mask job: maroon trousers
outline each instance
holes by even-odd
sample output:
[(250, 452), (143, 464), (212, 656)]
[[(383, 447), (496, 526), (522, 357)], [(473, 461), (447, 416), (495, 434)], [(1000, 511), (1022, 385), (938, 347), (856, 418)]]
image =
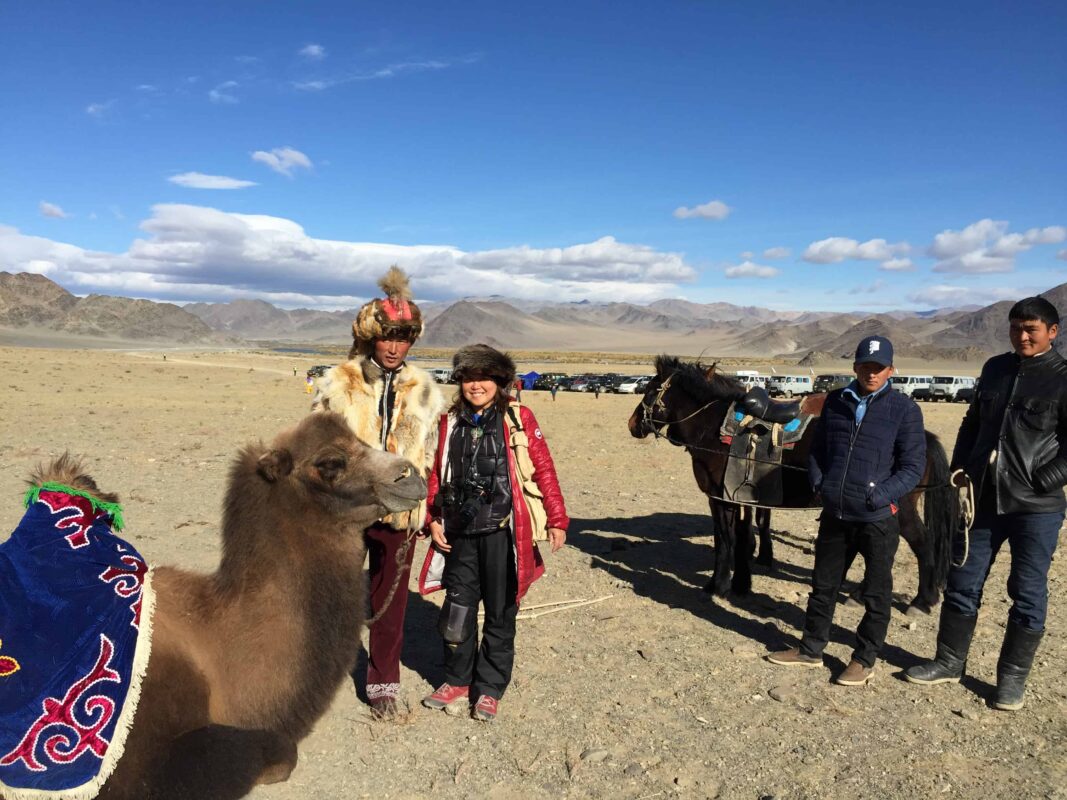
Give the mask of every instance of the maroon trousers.
[[(367, 679), (367, 691), (368, 701), (388, 696), (395, 697), (399, 695), (400, 661), (403, 639), (403, 630), (409, 591), (408, 586), (411, 565), (415, 548), (413, 540), (409, 546), (396, 589), (387, 609), (379, 620), (370, 627)], [(366, 548), (369, 555), (369, 574), (370, 614), (375, 615), (384, 606), (387, 596), (397, 577), (398, 567), (396, 559), (397, 552), (405, 545), (406, 533), (377, 523), (365, 531)]]

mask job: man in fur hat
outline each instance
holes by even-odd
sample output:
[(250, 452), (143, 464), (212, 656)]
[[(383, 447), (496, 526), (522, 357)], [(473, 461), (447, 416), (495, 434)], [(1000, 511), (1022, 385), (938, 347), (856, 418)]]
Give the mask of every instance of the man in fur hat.
[[(407, 352), (423, 330), (421, 313), (411, 298), (407, 275), (394, 265), (378, 283), (386, 296), (364, 304), (353, 324), (353, 342), (348, 361), (330, 370), (317, 381), (313, 409), (341, 412), (356, 435), (367, 445), (406, 457), (426, 478), (434, 461), (439, 417), (445, 406), (443, 395), (428, 372), (406, 363)], [(413, 553), (412, 532), (422, 527), (426, 511), (425, 502), (411, 511), (387, 515), (364, 533), (369, 554), (371, 615), (382, 615), (371, 625), (366, 693), (376, 717), (387, 719), (397, 715), (403, 626), (408, 596), (408, 580)]]

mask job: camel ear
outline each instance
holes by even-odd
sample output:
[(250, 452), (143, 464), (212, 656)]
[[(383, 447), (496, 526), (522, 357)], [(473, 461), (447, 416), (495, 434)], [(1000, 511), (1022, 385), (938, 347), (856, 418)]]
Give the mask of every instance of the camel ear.
[(282, 450), (274, 449), (261, 456), (258, 462), (257, 471), (265, 480), (272, 483), (290, 474), (293, 468), (293, 462), (291, 454), (288, 450)]

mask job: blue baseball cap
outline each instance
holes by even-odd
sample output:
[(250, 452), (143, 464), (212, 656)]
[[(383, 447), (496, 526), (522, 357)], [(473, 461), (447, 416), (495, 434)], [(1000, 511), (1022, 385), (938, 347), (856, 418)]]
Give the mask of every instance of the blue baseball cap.
[(863, 338), (857, 347), (854, 361), (857, 363), (874, 362), (886, 367), (893, 365), (893, 345), (888, 338), (876, 335)]

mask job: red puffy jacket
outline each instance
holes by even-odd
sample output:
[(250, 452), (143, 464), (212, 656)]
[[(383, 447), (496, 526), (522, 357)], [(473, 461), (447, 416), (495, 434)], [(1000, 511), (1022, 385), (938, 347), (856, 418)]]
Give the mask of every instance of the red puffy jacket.
[[(532, 583), (544, 573), (544, 564), (535, 542), (521, 482), (516, 470), (514, 449), (509, 446), (507, 450), (509, 477), (512, 494), (512, 526), (515, 536), (517, 580), (517, 601), (521, 600)], [(519, 413), (520, 420), (529, 440), (529, 454), (535, 468), (534, 479), (543, 496), (549, 527), (566, 530), (570, 521), (568, 517), (550, 451), (532, 410), (513, 402)], [(427, 508), (438, 507), (438, 494), (445, 465), (448, 443), (456, 421), (453, 415), (446, 414), (441, 416), (436, 459), (428, 480)], [(441, 584), (445, 555), (430, 545), (419, 579), (419, 586), (421, 594), (428, 594), (443, 588)], [(511, 423), (510, 415), (504, 415), (505, 435), (510, 443)]]

